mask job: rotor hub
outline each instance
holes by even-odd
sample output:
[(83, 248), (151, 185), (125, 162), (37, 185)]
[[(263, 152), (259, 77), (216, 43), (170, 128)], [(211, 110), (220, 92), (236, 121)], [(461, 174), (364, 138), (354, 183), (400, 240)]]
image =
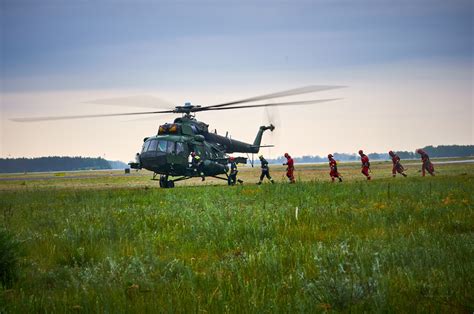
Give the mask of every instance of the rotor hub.
[(173, 112), (176, 113), (182, 113), (186, 115), (188, 115), (192, 112), (194, 112), (197, 108), (201, 108), (201, 106), (199, 105), (193, 105), (189, 102), (187, 102), (183, 105), (185, 106), (176, 106)]

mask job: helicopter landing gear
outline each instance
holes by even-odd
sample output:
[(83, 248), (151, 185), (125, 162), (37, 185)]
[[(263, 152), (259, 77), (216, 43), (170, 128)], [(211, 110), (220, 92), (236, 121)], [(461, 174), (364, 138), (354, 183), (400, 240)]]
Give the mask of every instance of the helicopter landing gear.
[(170, 180), (168, 180), (168, 175), (160, 175), (159, 184), (161, 188), (174, 188), (174, 181)]

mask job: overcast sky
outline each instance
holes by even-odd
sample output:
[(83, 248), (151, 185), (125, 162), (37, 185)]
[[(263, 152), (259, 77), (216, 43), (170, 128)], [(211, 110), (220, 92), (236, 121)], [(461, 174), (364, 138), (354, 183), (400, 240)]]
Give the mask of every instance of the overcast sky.
[[(278, 126), (273, 135), (264, 135), (264, 144), (276, 144), (275, 148), (262, 150), (264, 154), (275, 157), (286, 152), (296, 155), (365, 151), (410, 150), (427, 145), (452, 144), (474, 144), (473, 123), (473, 1), (249, 1), (40, 1), (0, 0), (1, 72), (1, 157), (28, 157), (58, 155), (104, 156), (109, 159), (130, 160), (140, 148), (143, 137), (155, 134), (159, 123), (173, 120), (173, 115), (150, 120), (134, 120), (130, 118), (109, 118), (29, 123), (11, 122), (10, 118), (21, 117), (137, 111), (137, 108), (94, 105), (85, 102), (101, 98), (153, 95), (169, 101), (170, 105), (179, 105), (186, 101), (206, 105), (313, 84), (345, 84), (346, 88), (307, 95), (296, 99), (344, 98), (331, 103), (274, 110), (269, 114)], [(199, 114), (198, 118), (224, 134), (228, 130), (233, 138), (252, 142), (258, 127), (267, 121), (267, 115), (262, 108)]]

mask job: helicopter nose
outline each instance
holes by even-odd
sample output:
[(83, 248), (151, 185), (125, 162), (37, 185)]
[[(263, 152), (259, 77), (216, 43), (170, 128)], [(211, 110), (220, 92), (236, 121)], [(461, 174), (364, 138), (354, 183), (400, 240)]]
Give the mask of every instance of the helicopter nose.
[(141, 159), (142, 166), (145, 168), (156, 168), (161, 166), (166, 165), (167, 161), (166, 153), (162, 152), (155, 152), (151, 153), (146, 153), (142, 154)]

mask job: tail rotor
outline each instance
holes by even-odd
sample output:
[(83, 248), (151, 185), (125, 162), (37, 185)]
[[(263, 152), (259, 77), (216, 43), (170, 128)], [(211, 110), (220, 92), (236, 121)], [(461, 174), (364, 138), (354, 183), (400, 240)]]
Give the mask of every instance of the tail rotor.
[[(269, 125), (274, 127), (270, 129), (271, 131), (268, 136), (269, 142), (273, 145), (277, 145), (279, 141), (279, 137), (281, 124), (280, 119), (279, 112), (277, 107), (265, 107), (264, 110), (264, 115), (265, 125)], [(272, 147), (268, 147), (267, 150), (267, 154), (272, 157)]]

